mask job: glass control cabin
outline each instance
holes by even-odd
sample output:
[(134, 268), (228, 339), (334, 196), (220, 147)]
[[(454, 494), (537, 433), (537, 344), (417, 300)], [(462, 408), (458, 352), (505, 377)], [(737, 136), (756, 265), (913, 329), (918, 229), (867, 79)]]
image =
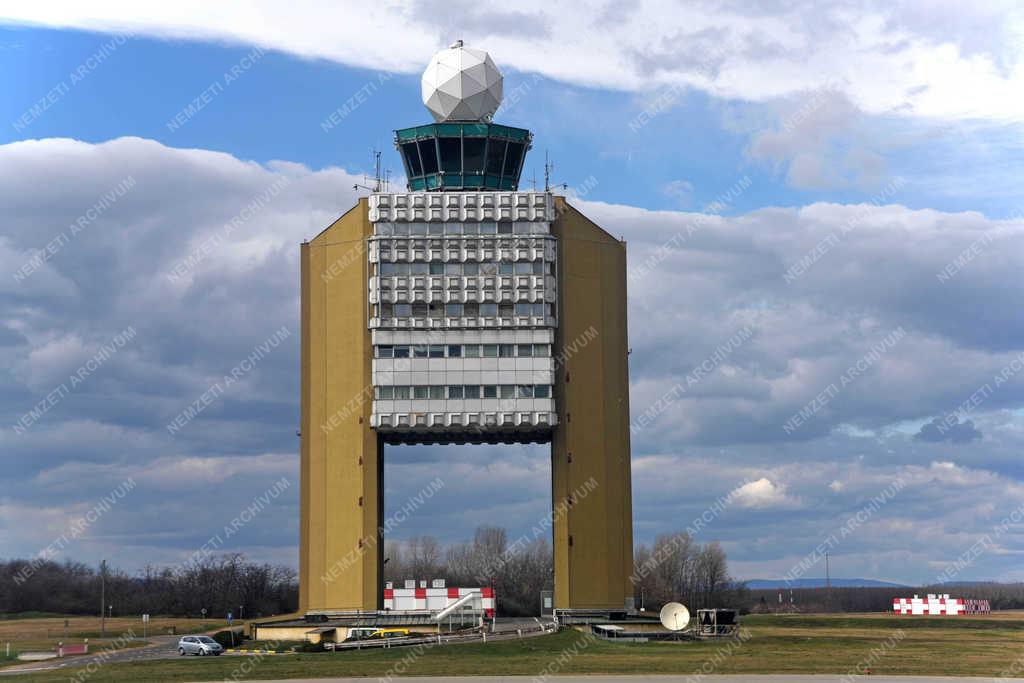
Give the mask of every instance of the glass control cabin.
[(433, 191), (518, 190), (518, 184), (526, 153), (531, 148), (532, 134), (524, 129), (484, 122), (445, 122), (397, 130), (395, 136), (395, 144), (402, 157), (410, 191)]

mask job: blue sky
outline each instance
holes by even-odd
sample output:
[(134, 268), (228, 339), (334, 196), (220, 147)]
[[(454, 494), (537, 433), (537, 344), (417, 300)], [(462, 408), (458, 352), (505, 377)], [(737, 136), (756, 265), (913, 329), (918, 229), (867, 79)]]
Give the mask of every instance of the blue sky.
[[(297, 245), (350, 207), (376, 147), (398, 175), (392, 130), (430, 121), (419, 99), (419, 73), (431, 54), (457, 37), (490, 51), (505, 77), (506, 104), (496, 120), (534, 131), (524, 177), (541, 176), (545, 150), (555, 162), (554, 181), (590, 189), (573, 201), (630, 247), (630, 316), (634, 467), (635, 532), (639, 542), (681, 528), (730, 491), (733, 501), (699, 539), (722, 541), (740, 578), (781, 576), (896, 481), (900, 490), (833, 550), (834, 574), (904, 581), (928, 581), (1024, 504), (1024, 473), (1019, 464), (1024, 377), (1015, 371), (1024, 342), (1019, 316), (1023, 197), (1021, 16), (1011, 4), (964, 8), (913, 3), (856, 5), (799, 13), (771, 2), (748, 14), (728, 2), (628, 8), (595, 4), (578, 18), (539, 2), (510, 12), (484, 3), (405, 9), (258, 3), (213, 14), (198, 1), (147, 13), (109, 0), (85, 8), (49, 3), (0, 11), (0, 134), (1, 214), (0, 355), (3, 359), (0, 504), (1, 555), (26, 557), (40, 552), (128, 476), (139, 485), (60, 555), (92, 562), (106, 556), (125, 568), (180, 561), (282, 476), (295, 483), (274, 502), (273, 522), (249, 526), (224, 549), (294, 565), (297, 540)], [(441, 472), (449, 485), (394, 538), (432, 532), (446, 542), (467, 538), (480, 523), (504, 523), (514, 535), (531, 527), (550, 505), (545, 448), (390, 448), (387, 459), (388, 507), (397, 507)], [(177, 434), (165, 425), (281, 327), (290, 332), (277, 348)], [(1024, 535), (1016, 521), (959, 578), (1020, 580)], [(11, 427), (128, 327), (137, 334), (25, 429)], [(751, 334), (697, 382), (693, 371), (741, 329)], [(168, 273), (210, 238), (217, 246), (181, 279)], [(267, 198), (237, 232), (225, 236), (224, 226), (260, 196)], [(177, 125), (174, 118), (213, 84), (207, 106)], [(325, 131), (322, 122), (358, 95), (363, 101)], [(676, 385), (688, 390), (663, 411), (648, 412)], [(186, 514), (200, 519), (186, 530), (174, 522)]]

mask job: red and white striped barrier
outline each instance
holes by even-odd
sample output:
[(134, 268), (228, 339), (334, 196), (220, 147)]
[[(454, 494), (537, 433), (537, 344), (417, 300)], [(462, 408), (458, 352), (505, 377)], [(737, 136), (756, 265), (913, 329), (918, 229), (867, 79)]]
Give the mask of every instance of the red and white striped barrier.
[(467, 588), (445, 587), (421, 588), (384, 588), (384, 609), (395, 611), (440, 611), (462, 597), (475, 592), (479, 594), (480, 598), (472, 600), (472, 608), (485, 613), (488, 618), (493, 618), (496, 605), (495, 600), (494, 590), (488, 587), (480, 588)]
[(893, 612), (902, 615), (954, 616), (968, 614), (988, 614), (991, 610), (988, 600), (982, 600), (958, 598), (952, 598), (947, 594), (928, 594), (926, 598), (921, 598), (915, 594), (912, 598), (893, 598)]

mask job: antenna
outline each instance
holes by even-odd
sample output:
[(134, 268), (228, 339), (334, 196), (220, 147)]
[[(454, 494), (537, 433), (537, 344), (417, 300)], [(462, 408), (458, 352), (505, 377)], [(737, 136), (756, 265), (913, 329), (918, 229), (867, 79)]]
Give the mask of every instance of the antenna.
[[(357, 183), (353, 185), (353, 189), (357, 190), (361, 188), (375, 193), (383, 191), (387, 191), (389, 180), (390, 170), (385, 171), (382, 176), (381, 161), (381, 150), (373, 150), (375, 172), (373, 186)], [(368, 181), (364, 173), (364, 182)]]
[(678, 631), (687, 627), (690, 620), (690, 614), (688, 609), (680, 603), (676, 602), (671, 602), (664, 605), (660, 612), (660, 621), (665, 628), (671, 631)]
[[(551, 171), (554, 169), (554, 165), (553, 161), (549, 161), (548, 152), (549, 151), (545, 150), (544, 179), (544, 191), (549, 194), (551, 190), (550, 175)], [(567, 190), (567, 183), (557, 183), (554, 187), (560, 187), (564, 190)]]
[(553, 167), (553, 163), (549, 162), (548, 150), (546, 148), (545, 153), (544, 176), (544, 192), (550, 192), (550, 172)]

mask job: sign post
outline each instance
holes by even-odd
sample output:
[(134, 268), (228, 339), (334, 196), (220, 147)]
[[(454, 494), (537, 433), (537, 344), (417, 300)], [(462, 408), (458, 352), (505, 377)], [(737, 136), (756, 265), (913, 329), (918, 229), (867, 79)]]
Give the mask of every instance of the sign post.
[(142, 615), (143, 628), (144, 634), (144, 640), (147, 636), (147, 627), (151, 616), (147, 613)]

